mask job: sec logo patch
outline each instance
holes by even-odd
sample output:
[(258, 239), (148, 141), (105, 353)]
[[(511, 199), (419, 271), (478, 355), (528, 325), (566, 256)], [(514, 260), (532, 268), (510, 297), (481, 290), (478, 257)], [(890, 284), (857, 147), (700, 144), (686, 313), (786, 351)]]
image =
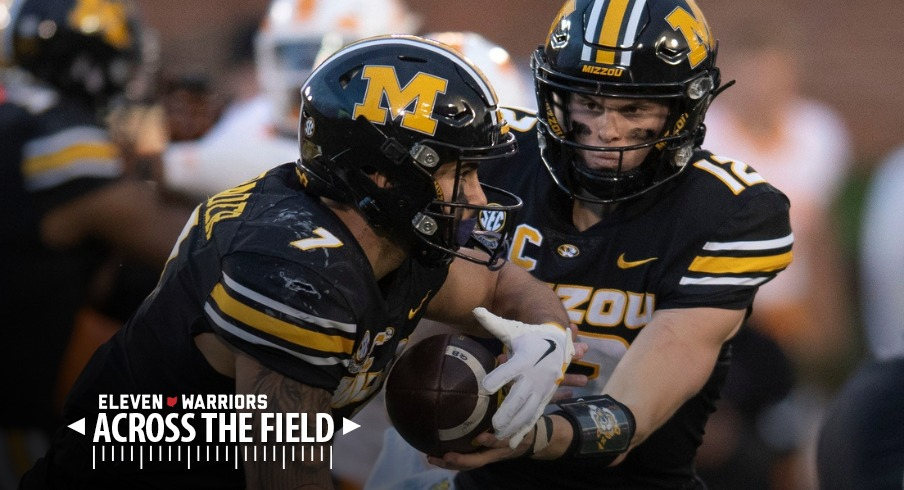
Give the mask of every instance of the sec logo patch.
[(479, 218), (480, 226), (483, 230), (495, 232), (501, 231), (504, 227), (506, 218), (506, 212), (502, 211), (486, 210), (482, 210), (479, 214)]

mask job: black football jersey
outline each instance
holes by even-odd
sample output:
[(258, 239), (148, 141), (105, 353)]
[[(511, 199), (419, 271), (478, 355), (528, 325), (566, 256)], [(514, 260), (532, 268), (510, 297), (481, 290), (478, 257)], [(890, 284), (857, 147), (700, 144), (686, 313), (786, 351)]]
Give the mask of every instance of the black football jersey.
[[(196, 209), (182, 233), (157, 286), (119, 333), (94, 356), (70, 396), (66, 418), (73, 421), (97, 413), (97, 394), (143, 393), (175, 395), (235, 394), (235, 381), (212, 370), (193, 342), (195, 335), (213, 331), (233, 346), (285, 376), (332, 393), (333, 418), (349, 417), (379, 390), (390, 365), (445, 279), (447, 268), (430, 269), (411, 259), (377, 283), (363, 250), (341, 220), (317, 199), (305, 193), (295, 165), (290, 163), (275, 168), (250, 181), (211, 197)], [(210, 473), (208, 483), (233, 478), (216, 472)], [(204, 471), (194, 466), (182, 476), (195, 479)]]
[(0, 193), (3, 211), (0, 221), (0, 253), (7, 258), (0, 280), (0, 306), (4, 312), (4, 338), (0, 348), (0, 391), (17, 394), (21, 402), (0, 406), (0, 419), (13, 426), (32, 427), (53, 427), (60, 421), (53, 398), (60, 364), (78, 311), (88, 300), (89, 286), (107, 253), (98, 243), (92, 242), (62, 249), (44, 247), (40, 237), (41, 217), (59, 206), (112, 182), (121, 172), (116, 148), (110, 140), (105, 129), (97, 125), (94, 109), (67, 99), (54, 100), (49, 91), (16, 84), (0, 88)]
[[(483, 165), (480, 170), (481, 181), (511, 191), (524, 199), (524, 207), (516, 218), (509, 259), (549, 284), (558, 294), (590, 351), (569, 369), (590, 376), (588, 387), (575, 390), (576, 396), (600, 393), (620, 359), (657, 309), (708, 307), (738, 309), (750, 308), (758, 288), (790, 264), (792, 240), (786, 197), (747, 165), (700, 150), (695, 153), (687, 168), (671, 183), (617, 207), (599, 223), (580, 233), (571, 223), (571, 200), (554, 184), (540, 158), (532, 114), (508, 112), (506, 116), (519, 138), (519, 167)], [(693, 459), (728, 368), (730, 353), (726, 346), (705, 388), (615, 468), (606, 468), (584, 461), (579, 472), (560, 461), (517, 460), (493, 465), (471, 472), (471, 476), (484, 485), (504, 484), (513, 488), (587, 487), (592, 488), (676, 487), (693, 479)]]

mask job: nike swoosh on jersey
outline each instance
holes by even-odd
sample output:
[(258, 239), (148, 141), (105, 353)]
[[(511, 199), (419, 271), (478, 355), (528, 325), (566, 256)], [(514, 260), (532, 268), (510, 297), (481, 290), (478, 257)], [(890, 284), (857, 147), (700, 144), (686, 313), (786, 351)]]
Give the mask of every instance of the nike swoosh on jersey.
[(416, 308), (413, 308), (409, 310), (408, 317), (409, 320), (413, 319), (423, 306), (425, 302), (429, 297), (432, 292), (432, 290), (427, 292), (427, 293)]
[(545, 340), (549, 343), (549, 347), (539, 359), (535, 362), (534, 366), (535, 366), (551, 353), (555, 351), (557, 346), (555, 342), (549, 339), (543, 339)]
[(623, 253), (618, 257), (617, 262), (617, 266), (622, 269), (627, 269), (639, 266), (653, 261), (658, 259), (658, 257), (654, 257), (635, 261), (629, 261), (625, 260), (625, 254)]

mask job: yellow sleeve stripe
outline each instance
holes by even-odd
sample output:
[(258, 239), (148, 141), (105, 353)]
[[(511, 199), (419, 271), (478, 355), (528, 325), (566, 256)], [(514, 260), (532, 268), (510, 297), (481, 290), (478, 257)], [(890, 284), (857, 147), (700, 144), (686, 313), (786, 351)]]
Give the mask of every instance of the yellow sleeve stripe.
[(228, 317), (236, 320), (257, 330), (271, 335), (296, 345), (310, 349), (333, 354), (342, 353), (351, 355), (355, 340), (314, 332), (265, 314), (242, 303), (229, 295), (222, 284), (217, 284), (211, 295), (218, 308)]
[(67, 147), (63, 150), (26, 159), (23, 165), (23, 176), (28, 177), (47, 171), (60, 168), (81, 160), (110, 160), (112, 164), (119, 155), (116, 146), (110, 143), (90, 143), (86, 144), (78, 144)]
[(750, 257), (696, 257), (688, 269), (691, 271), (705, 273), (743, 273), (772, 272), (781, 270), (785, 268), (791, 263), (792, 257), (792, 251), (780, 254), (768, 256)]

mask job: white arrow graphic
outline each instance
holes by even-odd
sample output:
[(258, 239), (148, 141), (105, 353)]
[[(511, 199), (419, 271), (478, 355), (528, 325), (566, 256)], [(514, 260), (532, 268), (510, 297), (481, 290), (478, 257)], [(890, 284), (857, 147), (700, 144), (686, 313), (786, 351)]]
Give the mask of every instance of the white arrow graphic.
[(77, 432), (83, 435), (85, 435), (85, 418), (83, 418), (73, 423), (68, 425), (68, 427)]
[[(355, 423), (344, 417), (343, 416), (342, 436), (360, 427), (360, 424)], [(85, 425), (82, 423), (82, 427)], [(81, 421), (84, 422), (84, 420)]]

